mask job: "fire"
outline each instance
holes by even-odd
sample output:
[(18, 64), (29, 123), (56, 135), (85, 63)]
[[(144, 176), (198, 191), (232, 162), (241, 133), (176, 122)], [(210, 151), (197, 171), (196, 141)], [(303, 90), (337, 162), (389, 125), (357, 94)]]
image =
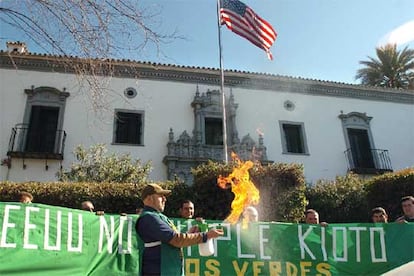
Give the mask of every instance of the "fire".
[[(232, 209), (231, 214), (224, 220), (233, 224), (234, 224), (238, 221), (240, 216), (245, 208), (250, 205), (258, 205), (260, 198), (259, 190), (255, 187), (254, 183), (250, 180), (249, 169), (253, 167), (253, 161), (248, 161), (242, 162), (235, 153), (232, 153), (231, 156), (236, 165), (232, 172), (229, 176), (225, 177), (220, 175), (217, 181), (218, 182), (218, 186), (224, 189), (231, 187), (231, 189), (235, 196), (234, 200), (232, 201), (231, 208)], [(243, 227), (247, 226), (247, 221), (242, 221)]]
[(256, 134), (257, 132), (260, 136), (264, 136), (264, 132), (259, 128), (257, 128), (256, 130)]

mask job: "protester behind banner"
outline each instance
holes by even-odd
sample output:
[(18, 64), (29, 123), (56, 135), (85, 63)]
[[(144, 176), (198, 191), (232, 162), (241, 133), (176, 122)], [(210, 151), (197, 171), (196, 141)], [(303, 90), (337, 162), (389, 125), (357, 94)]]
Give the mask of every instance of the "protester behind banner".
[[(90, 201), (83, 201), (81, 204), (81, 210), (92, 212), (94, 212), (94, 208), (95, 210), (93, 203)], [(95, 212), (96, 215), (104, 215), (104, 211), (100, 210)]]
[(258, 213), (257, 209), (253, 206), (249, 206), (247, 207), (246, 207), (243, 213), (243, 220), (246, 220), (248, 223), (253, 222), (258, 222)]
[(414, 197), (412, 196), (406, 196), (401, 199), (401, 205), (403, 212), (404, 215), (400, 217), (395, 221), (399, 223), (414, 222)]
[(182, 201), (180, 206), (179, 213), (181, 218), (189, 219), (193, 218), (195, 209), (194, 208), (194, 203), (188, 199), (186, 199)]
[[(214, 220), (207, 220), (209, 226), (221, 224), (224, 229), (224, 235), (214, 240), (215, 253), (211, 256), (200, 257), (196, 247), (189, 247), (184, 251), (186, 276), (222, 275), (380, 275), (414, 260), (414, 253), (411, 246), (414, 242), (414, 223), (399, 224), (395, 223), (380, 224), (364, 223), (340, 224), (330, 223), (329, 227), (316, 227), (311, 224), (273, 223), (262, 222), (251, 224), (249, 230), (243, 230), (240, 224), (233, 225)], [(41, 204), (22, 204), (15, 202), (0, 202), (0, 275), (18, 275), (33, 276), (46, 274), (79, 276), (90, 275), (139, 275), (139, 258), (141, 254), (137, 236), (133, 234), (137, 215), (120, 216), (116, 214), (107, 214), (103, 216), (95, 216), (81, 210)], [(178, 219), (174, 221), (177, 226), (182, 219)]]
[(142, 251), (141, 266), (140, 266), (142, 275), (167, 275), (171, 276), (178, 275), (184, 275), (183, 256), (182, 248), (189, 246), (207, 242), (210, 239), (216, 238), (224, 234), (222, 230), (211, 229), (207, 232), (191, 233), (180, 233), (170, 219), (162, 213), (165, 210), (166, 196), (171, 194), (171, 190), (167, 190), (156, 184), (148, 184), (142, 191), (141, 199), (144, 203), (144, 209), (136, 223), (136, 229), (138, 236), (142, 241), (140, 251)]
[(180, 217), (190, 221), (187, 224), (188, 229), (187, 233), (193, 233), (200, 232), (200, 229), (199, 224), (203, 224), (205, 220), (201, 217), (196, 217), (193, 221), (193, 218), (195, 211), (194, 203), (191, 200), (187, 199), (181, 201), (181, 204), (179, 210)]
[(312, 209), (309, 209), (305, 211), (305, 223), (310, 224), (319, 224), (322, 226), (326, 226), (329, 224), (326, 222), (319, 222), (319, 214), (316, 210)]
[(81, 209), (85, 211), (94, 212), (94, 206), (92, 202), (90, 201), (83, 201), (81, 204)]
[(33, 199), (33, 195), (30, 193), (25, 191), (21, 191), (23, 192), (20, 192), (19, 197), (19, 202), (26, 204), (28, 204), (32, 203)]
[(373, 223), (388, 223), (388, 216), (384, 208), (380, 207), (375, 207), (377, 208), (373, 208), (371, 212), (371, 219)]

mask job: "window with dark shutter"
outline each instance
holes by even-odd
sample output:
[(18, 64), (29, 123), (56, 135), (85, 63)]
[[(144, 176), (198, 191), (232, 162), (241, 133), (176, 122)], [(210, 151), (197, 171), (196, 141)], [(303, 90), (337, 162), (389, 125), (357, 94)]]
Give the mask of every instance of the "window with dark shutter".
[(205, 144), (208, 145), (223, 145), (223, 128), (222, 119), (220, 118), (205, 118)]
[(300, 122), (279, 121), (280, 130), (281, 134), (281, 138), (283, 153), (288, 154), (303, 154), (308, 155), (309, 153), (307, 146), (305, 131), (304, 127), (304, 123)]
[(303, 144), (303, 140), (301, 130), (301, 126), (299, 125), (294, 125), (284, 124), (283, 127), (284, 132), (286, 141), (287, 152), (294, 153), (305, 153)]
[(127, 112), (121, 112), (119, 111), (115, 113), (115, 136), (114, 143), (123, 144), (142, 145), (142, 128), (143, 116), (141, 113)]

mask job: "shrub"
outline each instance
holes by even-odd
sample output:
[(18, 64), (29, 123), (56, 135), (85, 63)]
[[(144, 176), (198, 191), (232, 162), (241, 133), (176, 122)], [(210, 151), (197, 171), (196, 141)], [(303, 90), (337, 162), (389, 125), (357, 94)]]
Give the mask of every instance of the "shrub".
[[(81, 182), (64, 182), (42, 183), (35, 182), (23, 183), (0, 182), (0, 201), (17, 201), (19, 192), (24, 191), (32, 193), (34, 197), (33, 202), (72, 208), (80, 208), (81, 201), (90, 200), (94, 203), (96, 210), (103, 210), (108, 213), (118, 213), (123, 212), (134, 213), (136, 208), (143, 205), (140, 196), (142, 189), (147, 183)], [(252, 180), (261, 192), (261, 200), (258, 207), (262, 220), (298, 221), (303, 213), (305, 205), (303, 171), (301, 166), (293, 164), (271, 164), (263, 166), (256, 163), (250, 171)], [(190, 186), (176, 181), (167, 181), (161, 184), (164, 188), (173, 190), (172, 194), (168, 197), (165, 214), (174, 217), (178, 217), (178, 210), (182, 199), (190, 199), (195, 203), (196, 215), (211, 219), (223, 220), (230, 214), (232, 201), (234, 196), (230, 189), (222, 189), (217, 186), (217, 179), (219, 175), (226, 176), (232, 172), (234, 164), (223, 164), (210, 161), (199, 166), (193, 170), (194, 178), (194, 185)]]
[[(303, 213), (306, 203), (304, 192), (305, 185), (302, 166), (295, 164), (274, 164), (262, 165), (256, 162), (249, 172), (251, 180), (259, 190), (261, 198), (258, 207), (260, 215), (260, 220), (287, 221), (298, 221)], [(202, 216), (211, 219), (223, 220), (231, 213), (231, 203), (234, 198), (234, 196), (230, 189), (223, 190), (217, 186), (217, 179), (219, 175), (227, 176), (234, 170), (235, 163), (223, 164), (210, 161), (199, 166), (193, 170), (194, 179), (194, 183), (192, 187), (194, 190), (192, 199), (196, 205), (196, 211)]]
[(208, 219), (213, 219), (222, 220), (230, 214), (231, 210), (231, 203), (234, 198), (233, 193), (228, 189), (222, 189), (218, 187), (217, 182), (218, 175), (228, 175), (232, 170), (232, 166), (227, 164), (220, 163), (209, 161), (208, 162), (200, 165), (191, 171), (193, 172), (194, 180), (192, 188), (194, 192), (193, 196), (190, 199), (194, 201), (197, 214)]
[(366, 199), (366, 195), (365, 182), (355, 174), (351, 173), (345, 176), (338, 176), (334, 181), (321, 180), (316, 183), (315, 186), (307, 187), (306, 192), (306, 197), (309, 202), (308, 208), (316, 209), (320, 215), (320, 220), (335, 223), (362, 222), (369, 222), (369, 210)]
[[(181, 181), (175, 180), (177, 181), (169, 181), (162, 183), (162, 184), (164, 188), (172, 190), (172, 192), (170, 196), (168, 196), (164, 213), (168, 216), (173, 217), (178, 217), (180, 216), (179, 211), (180, 205), (182, 200), (187, 199), (191, 199), (189, 200), (193, 201), (193, 190), (192, 188)], [(197, 206), (196, 205), (196, 211), (199, 211), (197, 210)]]
[(141, 160), (132, 160), (129, 154), (120, 155), (112, 154), (108, 155), (106, 147), (104, 144), (98, 144), (85, 149), (81, 146), (76, 147), (74, 152), (77, 162), (73, 163), (68, 171), (64, 171), (58, 174), (59, 181), (82, 182), (96, 182), (119, 183), (143, 183), (147, 181), (148, 174), (151, 170), (151, 163), (141, 164)]
[(89, 200), (93, 202), (96, 210), (103, 210), (107, 213), (122, 213), (120, 212), (135, 213), (136, 206), (143, 205), (139, 198), (141, 191), (145, 184), (138, 185), (129, 183), (87, 183), (51, 182), (46, 183), (32, 182), (22, 183), (4, 182), (0, 182), (0, 201), (18, 201), (18, 196), (19, 192), (24, 191), (30, 192), (34, 198), (32, 202), (78, 209), (79, 209), (82, 201)]
[(369, 208), (374, 208), (379, 206), (385, 208), (391, 221), (402, 215), (400, 200), (403, 196), (414, 195), (414, 168), (409, 168), (391, 173), (387, 173), (373, 178), (367, 181), (367, 200)]
[(305, 183), (303, 171), (303, 166), (298, 164), (274, 163), (263, 166), (257, 163), (252, 169), (251, 175), (253, 181), (257, 186), (261, 193), (261, 202), (259, 206), (262, 211), (262, 219), (270, 221), (296, 222), (300, 221), (306, 205), (305, 190)]

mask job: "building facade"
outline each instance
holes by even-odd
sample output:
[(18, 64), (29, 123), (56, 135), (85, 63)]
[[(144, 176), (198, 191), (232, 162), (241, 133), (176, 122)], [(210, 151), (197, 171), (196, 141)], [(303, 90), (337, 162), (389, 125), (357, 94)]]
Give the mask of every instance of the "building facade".
[(223, 136), (222, 96), (220, 92), (220, 73), (217, 69), (156, 64), (119, 60), (111, 60), (111, 77), (93, 76), (101, 84), (100, 88), (92, 87), (91, 80), (75, 72), (66, 62), (83, 63), (82, 59), (5, 51), (0, 54), (0, 151), (2, 163), (0, 167), (0, 180), (21, 181), (54, 181), (59, 170), (68, 169), (75, 159), (72, 153), (77, 144), (86, 147), (100, 143), (105, 144), (111, 153), (130, 153), (133, 158), (152, 162), (153, 170), (150, 176), (153, 181), (180, 178), (191, 184), (191, 168), (206, 160), (224, 160), (223, 140), (227, 140), (228, 152), (235, 152), (243, 159), (254, 159), (263, 163), (274, 162), (300, 163), (304, 165), (306, 182), (314, 182), (319, 179), (330, 179), (351, 171), (364, 175), (372, 175), (414, 166), (414, 93), (402, 90), (377, 88), (323, 81), (228, 70), (225, 74), (224, 90), (226, 109), (225, 121), (227, 132)]

